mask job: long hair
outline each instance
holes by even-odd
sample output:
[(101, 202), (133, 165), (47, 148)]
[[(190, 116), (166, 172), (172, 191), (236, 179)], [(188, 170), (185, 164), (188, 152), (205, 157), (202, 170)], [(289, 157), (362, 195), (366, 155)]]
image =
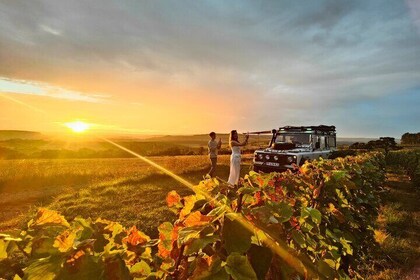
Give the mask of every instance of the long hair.
[(230, 133), (229, 140), (229, 145), (231, 145), (231, 142), (234, 141), (238, 141), (238, 135), (236, 130), (232, 130)]

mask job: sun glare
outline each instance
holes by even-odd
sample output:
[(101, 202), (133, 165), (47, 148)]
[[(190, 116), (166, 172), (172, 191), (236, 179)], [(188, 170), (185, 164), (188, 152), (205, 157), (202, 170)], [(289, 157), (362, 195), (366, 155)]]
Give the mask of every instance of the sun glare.
[(89, 130), (90, 125), (84, 122), (80, 121), (76, 121), (72, 122), (69, 122), (65, 123), (65, 126), (69, 128), (74, 132), (76, 133), (80, 133), (85, 132), (88, 128)]

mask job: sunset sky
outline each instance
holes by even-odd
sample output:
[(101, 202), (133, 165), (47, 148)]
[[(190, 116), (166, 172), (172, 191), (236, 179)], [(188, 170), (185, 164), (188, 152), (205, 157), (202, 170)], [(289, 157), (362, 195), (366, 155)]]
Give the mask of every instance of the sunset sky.
[(286, 125), (337, 125), (338, 136), (355, 137), (400, 136), (405, 132), (420, 132), (420, 0), (398, 1), (253, 1), (76, 1), (0, 0), (0, 129), (15, 129), (51, 132), (66, 130), (64, 123), (79, 120), (92, 124), (92, 128), (102, 132), (141, 134), (193, 134), (211, 131), (226, 132), (236, 128), (241, 131), (264, 130)]

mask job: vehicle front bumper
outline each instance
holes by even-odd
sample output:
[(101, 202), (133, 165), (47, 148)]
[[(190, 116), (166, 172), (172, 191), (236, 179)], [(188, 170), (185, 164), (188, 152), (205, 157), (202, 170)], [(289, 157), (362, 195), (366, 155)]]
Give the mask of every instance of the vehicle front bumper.
[(262, 172), (266, 173), (277, 172), (283, 172), (287, 170), (292, 170), (295, 168), (291, 165), (273, 165), (273, 163), (269, 162), (262, 163), (258, 162), (253, 162), (253, 170), (256, 172)]

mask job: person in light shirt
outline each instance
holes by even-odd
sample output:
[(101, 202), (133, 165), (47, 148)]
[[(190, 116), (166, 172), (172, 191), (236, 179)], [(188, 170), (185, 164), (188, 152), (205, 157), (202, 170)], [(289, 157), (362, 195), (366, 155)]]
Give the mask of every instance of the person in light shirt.
[(211, 168), (208, 174), (211, 177), (213, 177), (217, 166), (217, 159), (218, 151), (221, 147), (222, 143), (220, 137), (218, 142), (217, 140), (216, 142), (216, 133), (214, 132), (212, 132), (208, 135), (212, 138), (211, 139), (208, 143), (208, 150), (209, 156), (211, 163)]

